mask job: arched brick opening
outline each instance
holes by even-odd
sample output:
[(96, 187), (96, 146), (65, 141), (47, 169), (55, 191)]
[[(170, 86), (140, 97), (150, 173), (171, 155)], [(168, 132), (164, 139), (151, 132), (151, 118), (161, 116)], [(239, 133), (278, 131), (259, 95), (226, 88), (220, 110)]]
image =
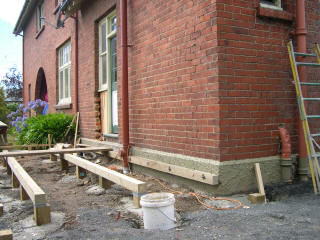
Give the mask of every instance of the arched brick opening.
[(39, 68), (36, 81), (35, 95), (35, 99), (40, 99), (44, 101), (45, 101), (45, 97), (47, 93), (47, 86), (45, 74), (43, 68)]

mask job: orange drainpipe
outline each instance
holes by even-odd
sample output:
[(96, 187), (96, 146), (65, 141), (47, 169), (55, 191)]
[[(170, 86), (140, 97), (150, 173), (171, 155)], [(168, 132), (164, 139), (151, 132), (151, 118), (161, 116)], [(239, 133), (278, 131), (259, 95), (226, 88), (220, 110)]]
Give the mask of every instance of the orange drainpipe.
[(123, 159), (123, 173), (126, 174), (129, 172), (128, 158), (129, 152), (129, 127), (128, 92), (128, 55), (127, 32), (127, 0), (121, 0), (120, 3), (121, 28), (121, 60), (122, 80), (121, 85), (122, 93), (121, 98), (122, 96), (122, 104), (121, 102), (122, 110), (122, 140), (123, 148), (121, 152), (121, 155)]
[[(307, 53), (307, 48), (306, 38), (307, 32), (306, 25), (305, 0), (296, 0), (296, 30), (295, 32), (297, 44), (297, 52)], [(299, 162), (298, 171), (299, 179), (304, 181), (308, 179), (308, 165), (306, 145), (304, 137), (303, 126), (302, 128), (302, 123), (299, 116), (298, 122), (299, 138)], [(299, 77), (301, 82), (305, 82), (307, 79), (307, 74), (306, 69), (303, 65), (298, 67)], [(303, 85), (302, 90), (303, 95), (306, 96), (306, 90)], [(297, 61), (302, 61), (301, 57)]]

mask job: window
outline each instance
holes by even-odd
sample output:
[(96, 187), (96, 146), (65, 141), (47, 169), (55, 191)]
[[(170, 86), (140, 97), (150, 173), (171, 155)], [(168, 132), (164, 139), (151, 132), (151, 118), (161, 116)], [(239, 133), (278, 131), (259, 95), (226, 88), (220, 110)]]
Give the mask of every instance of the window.
[(102, 90), (108, 89), (108, 79), (110, 79), (112, 70), (116, 67), (116, 62), (112, 65), (110, 61), (112, 60), (111, 56), (116, 56), (116, 50), (115, 45), (113, 49), (113, 42), (116, 42), (116, 16), (114, 11), (104, 19), (100, 21), (99, 26), (99, 89)]
[(260, 0), (260, 5), (263, 7), (274, 9), (282, 10), (281, 4), (281, 0)]
[(71, 103), (70, 86), (71, 78), (70, 80), (71, 62), (71, 46), (70, 41), (69, 41), (59, 48), (58, 53), (58, 62), (59, 66), (58, 71), (58, 76), (59, 96), (59, 103), (57, 104), (66, 104)]
[(118, 133), (118, 114), (117, 91), (117, 40), (116, 36), (117, 24), (116, 12), (114, 11), (106, 17), (99, 22), (99, 90), (102, 95), (106, 93), (107, 105), (107, 115), (103, 121), (106, 121), (107, 128), (109, 133)]
[(40, 31), (42, 28), (44, 24), (44, 3), (42, 2), (39, 6), (38, 4), (37, 11), (37, 31)]

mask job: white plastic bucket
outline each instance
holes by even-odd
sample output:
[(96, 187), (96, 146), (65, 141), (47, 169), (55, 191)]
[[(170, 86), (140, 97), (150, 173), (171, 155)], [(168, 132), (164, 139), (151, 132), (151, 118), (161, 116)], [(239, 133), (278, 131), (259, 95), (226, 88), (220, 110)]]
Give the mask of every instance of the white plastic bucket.
[(174, 207), (175, 199), (173, 194), (169, 193), (150, 193), (152, 194), (147, 194), (141, 197), (140, 203), (142, 207), (144, 225), (144, 229), (156, 229), (165, 230), (173, 228), (175, 223), (174, 211)]

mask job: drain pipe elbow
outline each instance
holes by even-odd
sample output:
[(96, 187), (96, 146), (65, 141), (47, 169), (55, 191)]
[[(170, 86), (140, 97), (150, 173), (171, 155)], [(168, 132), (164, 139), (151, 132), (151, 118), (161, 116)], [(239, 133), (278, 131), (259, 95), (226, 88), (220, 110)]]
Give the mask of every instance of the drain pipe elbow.
[(292, 154), (291, 146), (290, 135), (286, 128), (285, 128), (281, 125), (279, 125), (279, 129), (281, 142), (281, 160), (280, 158), (281, 174), (282, 180), (287, 183), (291, 183), (292, 181), (292, 163), (291, 152)]
[(291, 146), (290, 135), (286, 128), (284, 128), (281, 124), (279, 127), (281, 143), (281, 158), (291, 158), (291, 152), (292, 154)]

